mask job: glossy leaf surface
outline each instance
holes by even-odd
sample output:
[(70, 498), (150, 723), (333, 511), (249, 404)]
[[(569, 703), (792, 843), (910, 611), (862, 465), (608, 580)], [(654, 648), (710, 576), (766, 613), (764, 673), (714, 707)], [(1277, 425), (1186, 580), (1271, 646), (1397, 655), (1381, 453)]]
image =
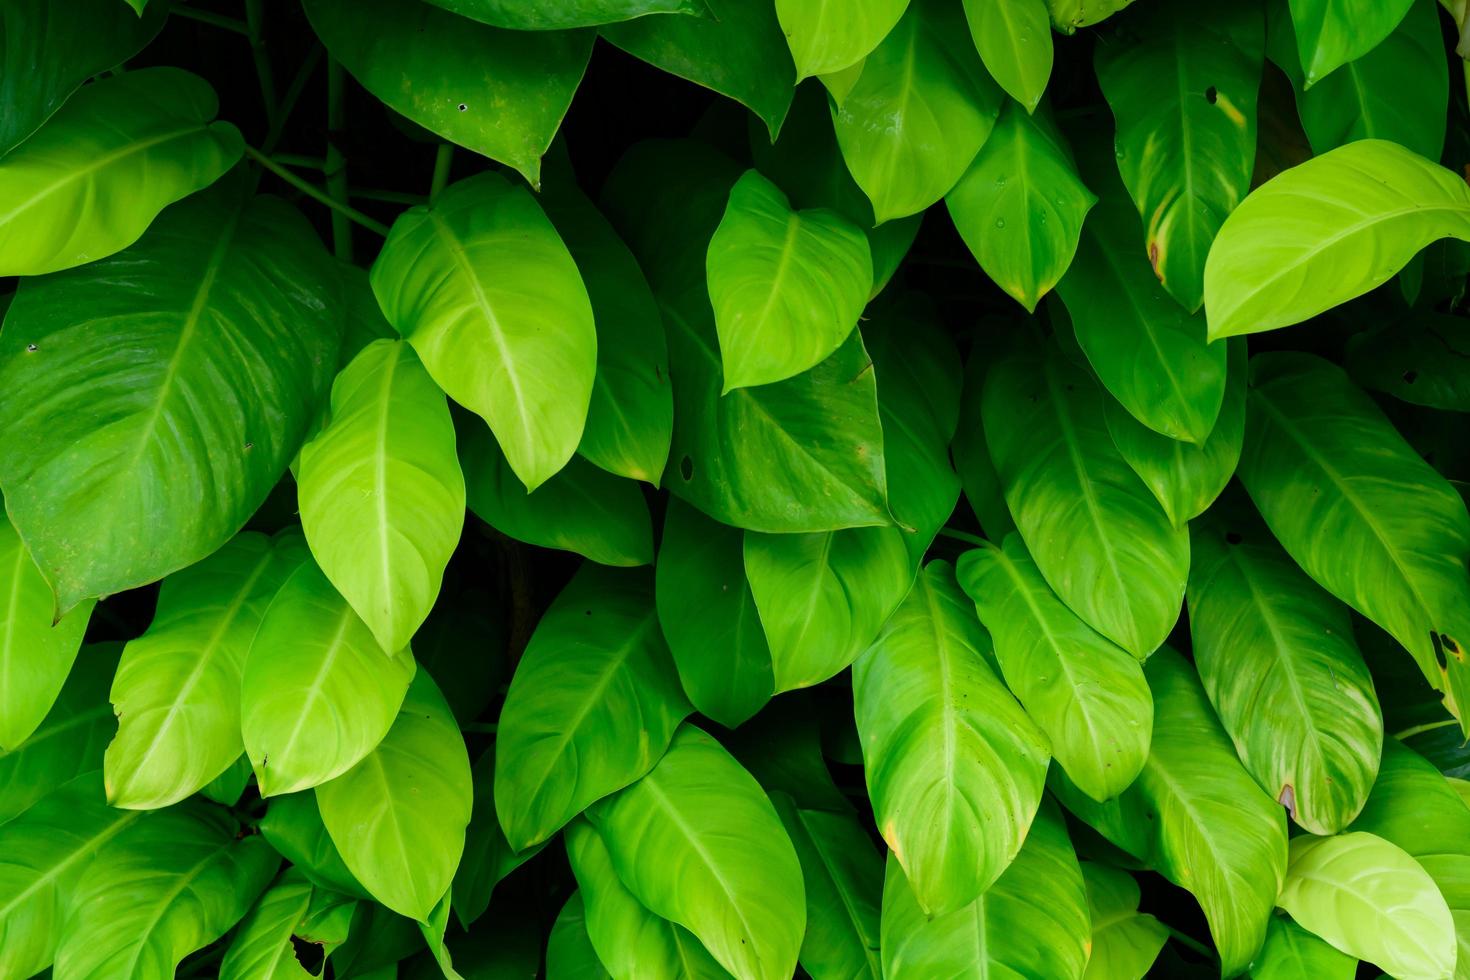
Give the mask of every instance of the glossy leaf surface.
[(1345, 63), (1359, 58), (1375, 49), (1398, 25), (1412, 5), (1413, 0), (1388, 0), (1369, 4), (1360, 0), (1290, 0), (1290, 11), (1296, 34), (1301, 62), (1305, 70), (1306, 84), (1310, 87)]
[(1089, 980), (1141, 980), (1148, 972), (1168, 938), (1168, 929), (1154, 916), (1139, 911), (1140, 892), (1137, 882), (1126, 871), (1089, 861), (1080, 865), (1086, 888), (1091, 930), (1091, 950), (1083, 977)]
[(560, 0), (550, 3), (527, 3), (522, 0), (431, 0), (435, 5), (484, 23), (519, 31), (549, 31), (614, 23), (650, 15), (673, 14), (701, 14), (697, 0)]
[(870, 53), (893, 28), (909, 4), (909, 0), (864, 0), (835, 7), (826, 3), (809, 3), (802, 0), (778, 0), (776, 7), (778, 19), (789, 44), (796, 65), (798, 81), (806, 77), (829, 74), (851, 67)]
[(1307, 976), (1329, 980), (1349, 980), (1356, 976), (1358, 962), (1282, 914), (1272, 918), (1265, 943), (1250, 966), (1249, 975), (1253, 980), (1294, 980)]
[(964, 8), (975, 45), (988, 72), (1006, 93), (1029, 112), (1035, 111), (1051, 75), (1054, 57), (1049, 17), (1046, 0), (965, 0)]

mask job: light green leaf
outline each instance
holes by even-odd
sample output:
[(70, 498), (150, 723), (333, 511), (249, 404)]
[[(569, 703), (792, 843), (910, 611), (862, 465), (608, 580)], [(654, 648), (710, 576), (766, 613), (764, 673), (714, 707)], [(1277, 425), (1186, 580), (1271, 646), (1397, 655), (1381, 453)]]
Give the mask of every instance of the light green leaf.
[(243, 746), (241, 752), (222, 772), (199, 789), (200, 794), (215, 802), (228, 807), (232, 807), (239, 803), (254, 774), (248, 756), (243, 753)]
[(698, 17), (651, 17), (603, 27), (600, 32), (604, 39), (635, 57), (662, 70), (719, 93), (751, 109), (765, 124), (772, 140), (776, 138), (791, 102), (796, 72), (773, 3), (750, 3), (743, 0), (702, 0), (709, 11)]
[(1457, 952), (1454, 977), (1458, 980), (1470, 977), (1470, 809), (1466, 809), (1462, 780), (1447, 779), (1420, 755), (1391, 738), (1385, 740), (1383, 758), (1372, 793), (1352, 829), (1371, 833), (1396, 845), (1413, 857), (1434, 881), (1449, 908), (1455, 924)]
[(93, 860), (73, 890), (56, 957), (55, 976), (79, 980), (144, 980), (172, 976), (182, 958), (221, 937), (244, 915), (280, 865), (280, 857), (258, 836), (237, 839), (238, 824), (227, 812), (207, 804), (186, 805), (143, 818), (107, 844)]
[(1054, 55), (1048, 9), (1045, 0), (964, 0), (964, 10), (976, 48), (988, 72), (1006, 93), (1030, 113), (1036, 110), (1051, 75)]
[(519, 866), (541, 851), (542, 845), (517, 852), (512, 850), (499, 824), (494, 805), (494, 747), (481, 754), (472, 767), (473, 804), (471, 820), (466, 832), (464, 853), (455, 872), (453, 887), (453, 912), (466, 931), (488, 909), (495, 886)]
[(267, 608), (246, 658), (241, 687), (241, 725), (245, 749), (251, 760), (262, 796), (271, 797), (316, 786), (346, 772), (374, 748), (391, 727), (417, 668), (408, 650), (386, 657), (367, 627), (314, 564), (308, 559), (287, 579)]
[(1256, 148), (1256, 104), (1264, 60), (1265, 24), (1258, 7), (1225, 1), (1183, 7), (1175, 4), (1144, 5), (1117, 21), (1116, 33), (1102, 39), (1096, 49), (1096, 73), (1117, 122), (1116, 152), (1118, 168), (1146, 228), (1143, 240), (1133, 239), (1123, 256), (1142, 248), (1164, 288), (1189, 312), (1197, 311), (1203, 300), (1203, 277), (1207, 252), (1221, 224), (1249, 190)]
[(620, 880), (607, 847), (592, 824), (580, 816), (567, 825), (565, 837), (568, 857), (585, 903), (585, 927), (593, 947), (612, 978), (663, 980), (721, 978), (729, 976), (688, 930), (649, 911)]
[(460, 462), (463, 467), (469, 506), (473, 513), (505, 535), (540, 547), (555, 548), (580, 554), (600, 564), (627, 567), (651, 564), (653, 559), (652, 526), (647, 503), (636, 482), (615, 476), (576, 456), (565, 467), (529, 494), (516, 475), (487, 427), (477, 418), (462, 418), (458, 427)]
[(348, 771), (315, 789), (321, 818), (346, 865), (374, 898), (401, 915), (423, 921), (449, 889), (463, 851), (472, 805), (472, 776), (464, 742), (447, 703), (426, 671), (418, 671), (391, 729), (370, 753)]
[(691, 707), (683, 696), (657, 620), (651, 577), (642, 571), (616, 571), (585, 563), (540, 620), (514, 675), (500, 717), (496, 743), (495, 800), (497, 814), (511, 846), (518, 851), (545, 840), (588, 805), (640, 778), (656, 763)]
[(1064, 34), (1070, 35), (1079, 28), (1101, 22), (1116, 12), (1129, 6), (1134, 0), (1046, 0), (1055, 29)]
[(167, 578), (161, 590), (157, 610), (147, 632), (125, 646), (110, 695), (119, 721), (117, 733), (107, 750), (104, 767), (109, 804), (132, 809), (157, 809), (184, 800), (230, 768), (245, 750), (240, 731), (241, 684), (245, 660), (266, 610), (284, 582), (308, 556), (300, 533), (284, 532), (273, 541), (256, 532), (244, 532), (205, 560)]
[(36, 131), (89, 78), (130, 58), (151, 41), (165, 22), (166, 6), (159, 3), (144, 19), (114, 0), (83, 0), (54, 8), (52, 0), (10, 0), (0, 10), (0, 36), (3, 40), (4, 64), (0, 69), (0, 101), (7, 109), (0, 121), (0, 157)]
[(539, 199), (575, 261), (587, 289), (596, 320), (597, 365), (587, 420), (578, 450), (581, 455), (612, 474), (659, 485), (666, 466), (673, 423), (672, 389), (669, 377), (667, 347), (658, 307), (635, 258), (607, 221), (576, 186), (568, 165), (556, 166)]
[(1465, 362), (1470, 356), (1470, 323), (1462, 316), (1425, 310), (1412, 312), (1399, 320), (1356, 334), (1349, 340), (1343, 365), (1354, 380), (1365, 387), (1390, 394), (1412, 404), (1458, 412), (1470, 412), (1470, 373)]
[(995, 881), (1016, 856), (1039, 805), (1048, 757), (1047, 740), (1016, 703), (987, 662), (990, 642), (946, 562), (934, 561), (921, 572), (909, 596), (889, 620), (871, 648), (853, 666), (854, 709), (863, 748), (867, 784), (878, 828), (912, 883), (916, 900), (929, 916), (952, 912), (969, 904)]
[(522, 31), (551, 31), (619, 22), (653, 14), (702, 14), (702, 7), (698, 0), (556, 0), (552, 2), (517, 0), (428, 0), (436, 5), (461, 15), (487, 24)]
[[(1228, 370), (1227, 345), (1207, 343), (1204, 316), (1190, 315), (1163, 291), (1137, 246), (1141, 235), (1139, 218), (1115, 176), (1093, 180), (1101, 196), (1085, 223), (1075, 259), (1058, 285), (1058, 293), (1066, 305), (1078, 343), (1105, 388), (1142, 424), (1170, 438), (1203, 445), (1214, 427), (1223, 402)], [(1090, 175), (1106, 163), (1093, 166)]]
[(1298, 980), (1309, 977), (1315, 980), (1353, 980), (1357, 971), (1357, 961), (1306, 930), (1284, 915), (1276, 915), (1271, 920), (1264, 945), (1250, 965), (1249, 974), (1252, 980)]
[(1335, 834), (1350, 823), (1366, 801), (1377, 772), (1383, 741), (1383, 723), (1371, 677), (1354, 640), (1346, 608), (1314, 584), (1292, 561), (1244, 505), (1238, 509), (1217, 508), (1190, 528), (1193, 556), (1188, 593), (1190, 631), (1195, 662), (1205, 688), (1244, 765), (1264, 791), (1286, 807), (1298, 825), (1317, 834)]
[(954, 911), (929, 917), (922, 911), (894, 853), (890, 852), (883, 891), (882, 930), (884, 976), (892, 980), (924, 980), (944, 976), (1081, 978), (1088, 956), (1088, 907), (1082, 876), (1056, 804), (1044, 803), (1015, 860), (989, 889), (970, 903)]
[(314, 408), (330, 381), (341, 333), (337, 273), (307, 222), (274, 198), (242, 202), (235, 186), (225, 186), (169, 209), (139, 243), (118, 256), (61, 274), (24, 281), (0, 331), (0, 426), (8, 435), (0, 449), (0, 480), (10, 517), (55, 591), (62, 614), (86, 597), (108, 595), (157, 580), (208, 555), (234, 536), (275, 485), (315, 415)]
[(415, 348), (432, 378), (456, 401), (485, 418), (518, 476), (531, 491), (563, 467), (581, 440), (596, 367), (596, 341), (591, 303), (573, 258), (530, 193), (491, 171), (449, 186), (432, 206), (419, 206), (400, 215), (372, 269), (372, 286), (388, 319)]
[(1449, 977), (1456, 962), (1453, 919), (1433, 880), (1409, 854), (1390, 842), (1360, 830), (1333, 837), (1300, 836), (1291, 842), (1291, 861), (1278, 902), (1301, 926), (1350, 955), (1372, 962), (1394, 976), (1410, 980)]
[(1396, 274), (1415, 254), (1435, 240), (1449, 236), (1470, 241), (1470, 190), (1462, 176), (1389, 141), (1372, 139), (1347, 144), (1280, 173), (1251, 193), (1222, 226), (1205, 267), (1205, 297), (1210, 339), (1269, 330), (1297, 323), (1370, 291)]
[(220, 965), (220, 980), (306, 980), (314, 975), (303, 966), (293, 945), (293, 938), (322, 947), (325, 957), (346, 939), (349, 924), (355, 909), (355, 902), (345, 897), (317, 889), (295, 869), (288, 869), (260, 898), (241, 924)]
[(438, 595), (446, 565), (459, 539), (464, 520), (465, 483), (455, 451), (455, 429), (444, 397), (410, 346), (403, 341), (378, 340), (365, 347), (333, 383), (329, 423), (301, 450), (298, 495), (303, 531), (322, 571), (372, 631), (382, 649), (390, 654), (404, 648), (425, 620)]
[(997, 363), (989, 372), (983, 396), (983, 418), (987, 443), (1012, 516), (1040, 571), (1054, 591), (1085, 623), (1142, 660), (1164, 641), (1178, 617), (1188, 572), (1189, 548), (1187, 530), (1173, 527), (1150, 493), (1113, 446), (1103, 419), (1102, 395), (1091, 378), (1053, 345), (1047, 352), (1021, 351)]
[(347, 868), (323, 824), (314, 791), (304, 791), (272, 798), (264, 816), (260, 820), (259, 829), (271, 846), (316, 885), (327, 890), (360, 898), (369, 898), (368, 893)]
[(112, 809), (105, 802), (100, 775), (92, 771), (45, 795), (21, 816), (0, 827), (0, 976), (24, 978), (33, 976), (51, 964), (78, 881), (103, 846), (143, 816), (140, 812)]
[(52, 791), (81, 774), (102, 769), (105, 747), (118, 727), (107, 693), (118, 663), (121, 644), (109, 643), (84, 646), (78, 655), (72, 671), (40, 726), (18, 747), (0, 754), (0, 826), (11, 820)]
[(1385, 40), (1404, 17), (1414, 0), (1290, 0), (1290, 11), (1297, 38), (1299, 56), (1306, 75), (1305, 84), (1309, 88), (1344, 64), (1364, 56)]
[(1139, 912), (1140, 891), (1136, 880), (1125, 871), (1088, 861), (1081, 864), (1082, 875), (1085, 882), (1091, 927), (1091, 948), (1083, 980), (1140, 980), (1148, 973), (1169, 935), (1168, 929), (1152, 915)]
[(801, 864), (806, 902), (806, 932), (799, 957), (802, 968), (815, 980), (881, 980), (883, 974), (880, 956), (880, 906), (884, 868), (868, 833), (850, 808), (837, 811), (801, 808), (787, 793), (773, 792), (770, 797), (793, 844)]
[(592, 31), (538, 32), (509, 31), (476, 23), (426, 3), (403, 3), (398, 0), (305, 0), (303, 5), (312, 27), (328, 50), (367, 90), (394, 110), (449, 141), (506, 164), (523, 174), (533, 187), (539, 186), (541, 157), (549, 147), (585, 71), (594, 38)]
[(72, 268), (113, 254), (136, 242), (163, 208), (214, 182), (241, 158), (244, 143), (238, 130), (228, 122), (211, 122), (219, 109), (216, 95), (205, 80), (177, 68), (157, 67), (122, 73), (86, 87), (57, 112), (43, 128), (0, 162), (0, 275), (32, 276)]
[(775, 0), (776, 12), (796, 65), (797, 81), (813, 76), (830, 74), (849, 68), (869, 54), (893, 28), (909, 4), (909, 0), (861, 0), (843, 5), (833, 5), (823, 2), (812, 3), (807, 0)]
[(1464, 565), (1470, 553), (1470, 518), (1458, 493), (1413, 450), (1367, 395), (1351, 383), (1341, 369), (1312, 355), (1281, 352), (1252, 359), (1252, 382), (1240, 478), (1271, 530), (1295, 561), (1325, 589), (1391, 633), (1412, 654), (1431, 685), (1446, 692), (1446, 705), (1452, 712), (1470, 705), (1470, 670), (1465, 651), (1470, 641), (1470, 578)]
[(1374, 48), (1304, 91), (1296, 38), (1285, 1), (1271, 6), (1268, 53), (1292, 80), (1301, 124), (1315, 152), (1322, 153), (1360, 138), (1388, 139), (1430, 159), (1437, 160), (1445, 144), (1449, 81), (1437, 5), (1433, 0), (1410, 0), (1407, 13), (1392, 32)]
[(1175, 526), (1179, 528), (1207, 509), (1225, 488), (1238, 465), (1244, 436), (1248, 369), (1247, 346), (1242, 339), (1228, 341), (1226, 385), (1220, 411), (1208, 436), (1198, 445), (1169, 438), (1145, 426), (1113, 397), (1105, 398), (1104, 415), (1114, 446), (1152, 493)]
[(563, 906), (552, 927), (546, 950), (546, 980), (610, 980), (611, 976), (598, 958), (587, 931), (587, 923), (583, 896), (580, 890), (575, 890)]
[(729, 729), (748, 721), (769, 701), (775, 691), (771, 653), (745, 573), (742, 531), (714, 521), (692, 507), (673, 497), (669, 498), (655, 573), (658, 618), (678, 671), (683, 690), (696, 710)]
[(1261, 947), (1287, 865), (1286, 814), (1263, 793), (1237, 760), (1233, 746), (1220, 726), (1192, 669), (1176, 652), (1164, 647), (1153, 655), (1144, 669), (1154, 697), (1155, 719), (1150, 754), (1138, 779), (1114, 801), (1099, 805), (1059, 775), (1051, 784), (1067, 808), (1113, 843), (1195, 896), (1204, 912), (1221, 959), (1223, 977), (1243, 972)]
[(719, 342), (723, 372), (723, 396), (733, 389), (779, 382), (811, 369), (834, 353), (855, 327), (872, 288), (872, 259), (866, 236), (843, 216), (828, 209), (793, 211), (783, 192), (758, 172), (751, 169), (733, 186), (723, 218), (711, 238), (707, 255), (707, 278)]
[(698, 728), (684, 724), (660, 762), (639, 781), (590, 807), (587, 814), (611, 854), (614, 870), (627, 888), (649, 910), (690, 930), (722, 966), (741, 980), (785, 980), (793, 974), (805, 927), (804, 891), (798, 858), (769, 800), (756, 782), (720, 745)]
[(8, 520), (0, 513), (0, 614), (0, 752), (11, 752), (27, 741), (40, 726), (60, 694), (75, 661), (95, 602), (87, 599), (57, 623), (53, 623), (55, 600), (51, 588), (32, 560), (29, 550)]
[(906, 14), (866, 60), (860, 76), (833, 115), (837, 139), (853, 177), (870, 200), (878, 223), (920, 212), (946, 195), (962, 176), (994, 127), (1004, 96), (982, 67), (957, 6), (933, 0), (911, 0)]
[[(1041, 298), (1056, 285), (1074, 259), (1084, 219), (1097, 199), (1079, 179), (1064, 139), (1047, 114), (1027, 115), (1016, 102), (1007, 102), (992, 133), (964, 175), (944, 199), (955, 226), (988, 277), (1031, 313)], [(1014, 0), (982, 0), (985, 7), (1001, 11)]]
[(991, 545), (964, 553), (957, 565), (959, 583), (975, 604), (981, 621), (994, 639), (994, 653), (1004, 680), (1050, 741), (1052, 754), (1074, 783), (1091, 797), (1102, 802), (1119, 794), (1135, 780), (1148, 754), (1153, 721), (1152, 699), (1138, 660), (1091, 629), (1058, 599), (1041, 575), (1018, 534), (1007, 535), (1003, 548)]

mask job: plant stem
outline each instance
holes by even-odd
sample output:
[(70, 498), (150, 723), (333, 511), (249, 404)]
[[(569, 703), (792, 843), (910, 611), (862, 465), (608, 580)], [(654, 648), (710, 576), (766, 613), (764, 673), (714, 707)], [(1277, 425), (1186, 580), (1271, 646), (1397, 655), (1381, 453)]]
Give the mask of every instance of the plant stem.
[[(328, 98), (327, 117), (328, 139), (326, 154), (326, 181), (329, 194), (342, 208), (348, 208), (348, 190), (345, 158), (336, 145), (336, 140), (345, 127), (344, 90), (345, 78), (343, 69), (338, 60), (328, 57)], [(350, 224), (346, 217), (334, 211), (332, 225), (334, 252), (339, 260), (351, 263), (353, 255), (353, 249)]]
[(1395, 733), (1391, 736), (1401, 740), (1429, 731), (1460, 724), (1457, 719), (1451, 718), (1443, 720), (1410, 727)]
[(244, 154), (293, 187), (332, 210), (334, 218), (339, 218), (344, 222), (354, 222), (384, 238), (390, 230), (387, 226), (335, 199), (266, 156), (253, 147), (246, 145)]
[(1184, 946), (1214, 962), (1218, 962), (1218, 957), (1214, 950), (1169, 925), (1164, 924), (1171, 937)]
[(993, 544), (985, 539), (970, 533), (947, 527), (943, 527), (938, 530), (939, 535), (980, 547), (985, 548), (994, 548)]
[(453, 157), (454, 145), (450, 143), (441, 143), (437, 149), (434, 167), (429, 194), (429, 202), (432, 206), (449, 181)]
[(181, 2), (176, 2), (169, 7), (171, 15), (193, 20), (237, 33), (249, 37), (250, 32), (246, 23), (237, 19), (202, 10), (195, 9)]
[(279, 109), (276, 97), (273, 71), (263, 37), (263, 0), (246, 0), (247, 30), (268, 124), (268, 132), (274, 132), (277, 127), (277, 117)]
[(279, 141), (284, 129), (285, 124), (294, 110), (307, 83), (324, 55), (324, 47), (319, 42), (314, 44), (310, 52), (298, 69), (282, 99), (267, 137), (262, 146), (263, 152), (270, 153)]
[[(267, 153), (274, 161), (285, 166), (324, 171), (326, 167), (324, 158), (296, 154), (274, 153)], [(267, 152), (263, 147), (261, 152)]]
[(426, 200), (425, 196), (402, 192), (372, 188), (349, 187), (348, 194), (349, 198), (355, 198), (401, 204), (409, 206), (416, 206), (424, 204)]

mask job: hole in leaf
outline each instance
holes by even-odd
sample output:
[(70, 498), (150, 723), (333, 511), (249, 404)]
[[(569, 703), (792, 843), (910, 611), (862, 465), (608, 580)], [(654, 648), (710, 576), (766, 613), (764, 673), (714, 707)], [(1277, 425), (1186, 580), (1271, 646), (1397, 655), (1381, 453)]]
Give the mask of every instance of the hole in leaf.
[(1218, 94), (1216, 86), (1210, 86), (1205, 91), (1204, 95), (1207, 102), (1213, 105), (1217, 103)]
[(324, 946), (292, 935), (291, 939), (294, 954), (297, 960), (306, 971), (314, 976), (321, 975), (325, 960)]
[(1417, 371), (1411, 369), (1404, 371), (1401, 377), (1404, 383), (1412, 385), (1417, 379)]
[(458, 111), (463, 112), (467, 111), (467, 104), (461, 103), (458, 106)]
[(1243, 539), (1239, 533), (1231, 531), (1226, 534), (1226, 540), (1228, 544), (1235, 545), (1241, 543)]
[(1435, 657), (1438, 665), (1441, 670), (1447, 670), (1447, 659), (1445, 655), (1445, 649), (1440, 634), (1431, 630), (1430, 635)]
[(680, 475), (684, 481), (688, 482), (692, 480), (693, 470), (693, 461), (688, 455), (684, 455), (681, 460), (679, 466)]

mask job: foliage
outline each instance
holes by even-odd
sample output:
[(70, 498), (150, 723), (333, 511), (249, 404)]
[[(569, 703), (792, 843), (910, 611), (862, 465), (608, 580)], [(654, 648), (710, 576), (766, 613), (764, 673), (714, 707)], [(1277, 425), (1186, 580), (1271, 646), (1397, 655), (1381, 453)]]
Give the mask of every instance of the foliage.
[(844, 0), (5, 0), (0, 18), (0, 980), (636, 978), (850, 978), (1470, 977), (1470, 442), (1470, 183), (1470, 27), (1465, 0)]

